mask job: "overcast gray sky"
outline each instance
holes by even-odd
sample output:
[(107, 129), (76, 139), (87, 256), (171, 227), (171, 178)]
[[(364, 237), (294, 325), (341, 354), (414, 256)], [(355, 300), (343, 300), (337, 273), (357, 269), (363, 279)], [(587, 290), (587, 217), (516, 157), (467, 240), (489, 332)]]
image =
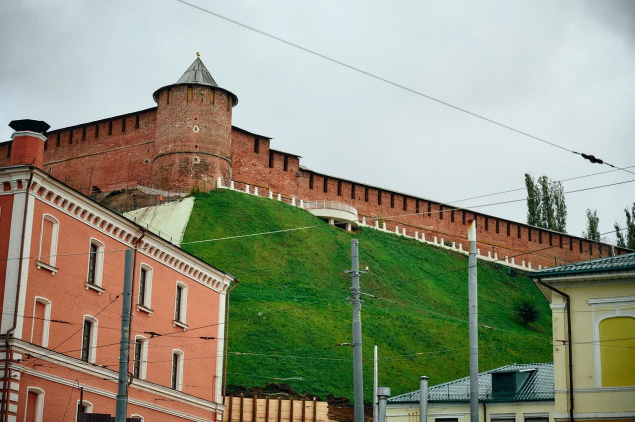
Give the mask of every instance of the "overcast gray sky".
[[(0, 140), (10, 140), (9, 120), (21, 118), (41, 119), (58, 128), (152, 107), (152, 91), (177, 80), (194, 59), (197, 51), (217, 82), (240, 97), (234, 112), (234, 125), (273, 138), (274, 148), (303, 155), (303, 164), (318, 171), (447, 202), (524, 186), (523, 174), (546, 175), (555, 180), (610, 170), (607, 166), (594, 165), (575, 156), (352, 71), (217, 18), (173, 0), (101, 1), (57, 0), (0, 1)], [(577, 151), (591, 153), (621, 167), (635, 165), (635, 1), (386, 1), (190, 0), (195, 4), (383, 77)], [(625, 221), (623, 209), (635, 200), (635, 183), (568, 195), (568, 232), (580, 235), (586, 224), (585, 208), (597, 209), (602, 233), (611, 230), (615, 221)], [(620, 171), (564, 183), (565, 191), (634, 179), (634, 175)], [(525, 222), (525, 203), (478, 208), (494, 215)], [(525, 197), (523, 191), (460, 203), (469, 206)]]

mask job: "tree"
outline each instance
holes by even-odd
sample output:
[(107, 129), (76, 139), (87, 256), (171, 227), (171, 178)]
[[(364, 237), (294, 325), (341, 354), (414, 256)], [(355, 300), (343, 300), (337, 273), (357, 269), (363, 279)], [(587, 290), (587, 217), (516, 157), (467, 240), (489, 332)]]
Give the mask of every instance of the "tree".
[(550, 195), (552, 198), (554, 210), (554, 225), (551, 229), (559, 232), (566, 233), (566, 229), (567, 209), (564, 197), (564, 191), (561, 182), (556, 181), (550, 183)]
[(527, 192), (527, 224), (535, 226), (541, 226), (541, 211), (540, 207), (541, 195), (540, 187), (536, 184), (533, 178), (530, 174), (526, 173), (525, 176), (525, 181)]
[(595, 209), (592, 213), (590, 209), (587, 209), (586, 213), (587, 215), (587, 227), (586, 231), (583, 231), (582, 236), (587, 239), (594, 241), (600, 241), (600, 235), (598, 227), (599, 227), (599, 217), (597, 216), (597, 212)]
[(618, 225), (620, 224), (616, 222), (614, 225), (616, 236), (616, 246), (624, 248), (626, 248), (625, 236), (624, 235), (621, 230), (623, 229)]
[(631, 212), (629, 212), (628, 208), (625, 209), (626, 219), (626, 236), (625, 240), (626, 248), (635, 249), (635, 201), (632, 205)]
[(553, 201), (551, 195), (549, 179), (545, 176), (541, 176), (538, 180), (541, 192), (541, 202), (540, 206), (541, 212), (541, 223), (540, 227), (548, 229), (552, 229), (554, 225), (554, 214)]
[(536, 303), (528, 298), (523, 296), (516, 304), (515, 308), (514, 313), (516, 317), (524, 326), (528, 326), (528, 325), (537, 321), (540, 314)]

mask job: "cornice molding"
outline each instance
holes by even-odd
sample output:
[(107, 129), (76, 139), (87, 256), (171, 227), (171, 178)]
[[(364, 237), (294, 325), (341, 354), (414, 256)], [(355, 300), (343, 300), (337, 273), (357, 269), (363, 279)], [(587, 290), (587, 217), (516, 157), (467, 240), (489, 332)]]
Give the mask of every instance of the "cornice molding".
[(40, 133), (29, 131), (17, 131), (12, 134), (11, 139), (14, 140), (18, 137), (25, 136), (33, 137), (38, 138), (44, 142), (47, 140), (47, 137)]

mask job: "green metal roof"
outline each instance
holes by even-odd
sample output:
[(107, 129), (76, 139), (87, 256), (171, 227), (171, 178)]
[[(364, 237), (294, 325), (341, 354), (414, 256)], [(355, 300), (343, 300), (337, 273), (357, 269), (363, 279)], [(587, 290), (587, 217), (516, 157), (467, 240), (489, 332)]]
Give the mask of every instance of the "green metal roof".
[(612, 271), (621, 271), (631, 269), (635, 269), (635, 252), (617, 256), (570, 264), (556, 267), (548, 268), (530, 273), (530, 278), (541, 278), (551, 276), (576, 274)]
[[(534, 364), (514, 364), (501, 367), (479, 374), (479, 402), (537, 401), (554, 400), (554, 386), (553, 363), (538, 363)], [(460, 379), (433, 386), (428, 388), (428, 402), (469, 402), (469, 376)], [(502, 372), (525, 372), (529, 374), (514, 393), (500, 394), (492, 392), (492, 374)], [(412, 403), (420, 403), (420, 390), (392, 397), (387, 400), (389, 404)]]

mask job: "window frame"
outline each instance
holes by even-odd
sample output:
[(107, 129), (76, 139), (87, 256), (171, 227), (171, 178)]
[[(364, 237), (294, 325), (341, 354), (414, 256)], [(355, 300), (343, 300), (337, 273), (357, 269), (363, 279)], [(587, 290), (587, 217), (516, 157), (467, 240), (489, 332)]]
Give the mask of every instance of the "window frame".
[[(56, 259), (58, 243), (59, 233), (59, 221), (53, 215), (45, 213), (42, 217), (42, 221), (41, 226), (39, 243), (38, 262), (49, 266), (56, 269)], [(42, 241), (44, 233), (44, 221), (50, 221), (53, 225), (51, 236), (51, 247), (49, 252), (46, 256), (50, 257), (49, 258), (48, 262), (42, 261)]]
[[(103, 281), (104, 255), (105, 247), (104, 243), (94, 238), (90, 238), (89, 245), (89, 251), (87, 271), (86, 282), (86, 289), (98, 287), (97, 288), (98, 291), (103, 291), (102, 283)], [(92, 283), (90, 282), (91, 264), (91, 260), (90, 251), (93, 246), (97, 247), (96, 248), (95, 259), (95, 265), (93, 281)]]
[(148, 338), (137, 334), (135, 337), (135, 345), (133, 359), (133, 376), (134, 378), (135, 367), (137, 355), (136, 350), (136, 346), (138, 342), (141, 343), (140, 357), (139, 366), (139, 372), (136, 378), (141, 380), (145, 380), (147, 376), (148, 347)]
[[(175, 290), (174, 314), (173, 327), (178, 325), (184, 328), (187, 328), (187, 308), (188, 290), (188, 286), (184, 283), (177, 280)], [(181, 290), (181, 296), (179, 299), (179, 315), (177, 320), (177, 301), (179, 289)]]
[[(96, 363), (97, 342), (98, 326), (98, 320), (94, 317), (90, 315), (84, 315), (83, 322), (81, 339), (80, 358), (83, 362), (94, 364)], [(84, 350), (84, 334), (85, 330), (86, 322), (90, 322), (91, 326), (91, 330), (89, 338), (88, 348), (87, 353), (87, 360), (83, 360)]]
[[(184, 359), (184, 352), (178, 349), (173, 349), (172, 354), (172, 361), (170, 374), (171, 376), (170, 388), (177, 391), (183, 391), (183, 381)], [(176, 374), (174, 374), (175, 370), (174, 361), (174, 356), (178, 356), (177, 361), (176, 370)]]
[(44, 317), (42, 329), (42, 338), (40, 342), (41, 347), (47, 348), (49, 341), (50, 330), (51, 308), (52, 302), (45, 298), (39, 296), (35, 296), (34, 298), (33, 315), (31, 331), (31, 336), (30, 343), (33, 343), (33, 337), (35, 325), (35, 314), (37, 303), (41, 303), (45, 305), (44, 312)]
[(45, 391), (38, 387), (33, 386), (29, 386), (26, 390), (27, 394), (25, 400), (25, 420), (28, 409), (28, 392), (34, 392), (37, 394), (37, 398), (35, 416), (35, 422), (42, 422), (43, 420), (44, 401), (45, 395)]
[[(139, 271), (139, 285), (137, 303), (137, 311), (144, 311), (150, 314), (152, 313), (152, 290), (153, 268), (149, 265), (145, 263), (141, 263)], [(141, 285), (142, 275), (145, 270), (146, 276), (144, 289), (143, 296), (144, 300), (142, 304), (141, 300), (141, 291), (142, 283)]]

